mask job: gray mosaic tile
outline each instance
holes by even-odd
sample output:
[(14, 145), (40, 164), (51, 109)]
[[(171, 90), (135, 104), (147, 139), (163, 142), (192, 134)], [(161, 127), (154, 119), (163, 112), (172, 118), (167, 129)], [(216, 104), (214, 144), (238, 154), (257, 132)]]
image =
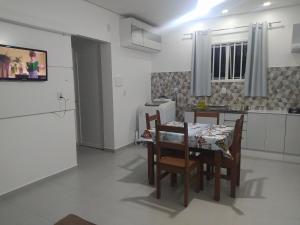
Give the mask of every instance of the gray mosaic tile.
[[(268, 97), (244, 97), (244, 82), (212, 82), (212, 95), (206, 99), (209, 105), (249, 106), (254, 109), (286, 109), (290, 107), (300, 107), (300, 67), (273, 67), (268, 69)], [(184, 72), (174, 72), (152, 73), (151, 80), (151, 88), (152, 100), (163, 95), (172, 99), (177, 99), (176, 115), (178, 120), (184, 120), (184, 111), (189, 108), (197, 104), (198, 101), (205, 99), (202, 97), (191, 96), (190, 92), (191, 76), (191, 71), (186, 71)], [(226, 87), (227, 91), (226, 95), (221, 95), (221, 88)]]

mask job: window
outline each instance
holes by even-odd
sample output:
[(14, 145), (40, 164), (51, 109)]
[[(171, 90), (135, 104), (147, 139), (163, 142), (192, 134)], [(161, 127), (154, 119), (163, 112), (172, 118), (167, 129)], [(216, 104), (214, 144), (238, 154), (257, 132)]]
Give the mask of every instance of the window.
[(230, 80), (243, 80), (245, 77), (245, 72), (247, 52), (247, 42), (233, 42), (235, 43), (217, 44), (212, 45), (211, 66), (212, 80), (222, 81), (221, 80), (227, 81)]

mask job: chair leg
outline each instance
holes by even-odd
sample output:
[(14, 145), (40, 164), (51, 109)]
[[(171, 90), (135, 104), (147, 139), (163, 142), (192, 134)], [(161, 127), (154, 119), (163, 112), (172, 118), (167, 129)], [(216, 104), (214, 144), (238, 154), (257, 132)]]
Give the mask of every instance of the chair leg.
[(190, 174), (186, 172), (185, 171), (184, 178), (184, 207), (187, 207), (188, 206), (189, 196), (189, 178)]
[(235, 198), (235, 194), (237, 181), (237, 170), (236, 168), (237, 167), (233, 168), (232, 167), (230, 176), (231, 186), (230, 184), (231, 188), (231, 194), (230, 194), (232, 198)]
[(209, 178), (209, 180), (213, 179), (214, 175), (214, 166), (212, 165), (210, 169), (211, 171)]
[(216, 151), (214, 155), (214, 161), (215, 167), (214, 165), (215, 173), (215, 188), (214, 199), (215, 201), (219, 201), (220, 199), (220, 194), (221, 178), (221, 154), (223, 154), (219, 151)]
[(237, 168), (237, 180), (236, 185), (239, 186), (240, 184), (240, 175), (241, 165), (239, 161)]
[(171, 173), (170, 176), (170, 182), (172, 187), (176, 186), (177, 182), (177, 174), (175, 173)]
[(215, 188), (214, 199), (215, 201), (219, 201), (220, 199), (220, 184), (221, 180), (220, 167), (216, 166), (215, 169)]
[(211, 172), (212, 174), (211, 167), (211, 166), (207, 164), (206, 165), (206, 174), (207, 172), (206, 176), (206, 180), (210, 180)]
[(147, 145), (148, 151), (148, 158), (147, 156), (148, 160), (148, 180), (150, 185), (154, 185), (155, 176), (154, 173), (154, 157), (153, 148), (154, 148), (153, 144), (149, 144)]
[(230, 177), (230, 169), (228, 168), (226, 169), (227, 177)]
[(161, 182), (160, 178), (161, 174), (161, 170), (159, 165), (157, 165), (156, 178), (156, 195), (157, 199), (160, 199), (161, 193)]
[(198, 186), (199, 184), (199, 188), (197, 189), (202, 190), (203, 190), (203, 164), (204, 163), (200, 162), (198, 168), (199, 183)]

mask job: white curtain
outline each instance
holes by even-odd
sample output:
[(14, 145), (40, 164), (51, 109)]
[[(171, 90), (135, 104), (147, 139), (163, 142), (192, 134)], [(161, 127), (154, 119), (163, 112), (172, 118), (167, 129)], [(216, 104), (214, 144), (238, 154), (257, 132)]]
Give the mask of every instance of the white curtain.
[(194, 96), (211, 96), (211, 35), (210, 31), (198, 31), (194, 33), (193, 37), (192, 60), (191, 95)]
[(245, 96), (253, 96), (251, 97), (260, 96), (264, 97), (267, 96), (267, 35), (268, 23), (262, 23), (250, 24), (249, 28), (248, 43), (247, 57), (245, 75)]

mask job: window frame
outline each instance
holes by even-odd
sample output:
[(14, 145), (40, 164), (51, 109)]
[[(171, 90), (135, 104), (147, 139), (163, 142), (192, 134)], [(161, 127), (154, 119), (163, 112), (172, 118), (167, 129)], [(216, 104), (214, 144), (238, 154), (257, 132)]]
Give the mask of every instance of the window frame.
[[(219, 53), (221, 56), (221, 47), (222, 45), (226, 45), (226, 52), (225, 71), (225, 79), (220, 79), (221, 77), (221, 72), (220, 74), (221, 66), (221, 59), (219, 55), (219, 79), (214, 79), (214, 63), (215, 57), (211, 56), (212, 59), (211, 64), (212, 64), (211, 69), (212, 67), (211, 74), (211, 82), (244, 82), (245, 80), (245, 78), (234, 79), (234, 72), (233, 74), (233, 78), (228, 78), (228, 72), (230, 64), (229, 58), (230, 52), (230, 45), (234, 43), (234, 47), (237, 43), (242, 43), (246, 42), (248, 46), (248, 39), (237, 39), (239, 40), (235, 40), (217, 41), (213, 41), (211, 45), (212, 52), (215, 52), (215, 48), (213, 48), (214, 46), (219, 45), (220, 50)], [(241, 76), (242, 70), (242, 66), (240, 66), (240, 78)], [(233, 64), (233, 68), (235, 68), (235, 61)], [(241, 46), (241, 52), (243, 52), (243, 48)], [(241, 63), (243, 58), (241, 54)], [(237, 48), (234, 48), (234, 52), (236, 49)], [(248, 47), (247, 48), (248, 51)]]

